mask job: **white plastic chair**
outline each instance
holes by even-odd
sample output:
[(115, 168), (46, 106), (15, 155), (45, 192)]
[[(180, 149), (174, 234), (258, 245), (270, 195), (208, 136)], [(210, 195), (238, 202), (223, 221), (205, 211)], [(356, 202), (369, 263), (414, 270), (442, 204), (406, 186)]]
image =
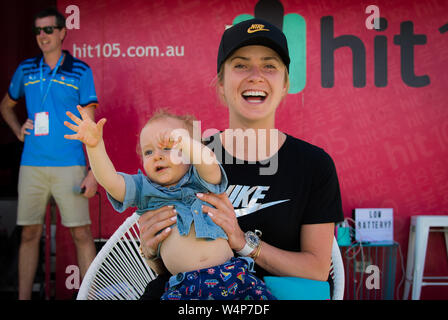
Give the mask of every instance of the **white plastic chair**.
[[(124, 221), (122, 225), (118, 228), (98, 253), (85, 275), (77, 296), (77, 300), (138, 300), (143, 293), (148, 283), (154, 279), (157, 275), (145, 262), (139, 252), (139, 244), (140, 240), (139, 235), (138, 220), (139, 216), (135, 213)], [(330, 272), (334, 285), (332, 295), (332, 300), (342, 300), (344, 292), (344, 269), (341, 254), (336, 240), (334, 238), (332, 252), (332, 264)]]
[(138, 300), (143, 293), (147, 284), (157, 276), (157, 275), (145, 262), (139, 252), (140, 239), (139, 235), (138, 220), (139, 216), (135, 213), (127, 218), (100, 250), (91, 264), (84, 277), (77, 296), (77, 300)]
[(343, 261), (340, 249), (337, 242), (336, 238), (333, 239), (331, 262), (330, 271), (330, 275), (333, 281), (333, 288), (331, 296), (332, 300), (343, 300), (344, 295), (345, 277)]

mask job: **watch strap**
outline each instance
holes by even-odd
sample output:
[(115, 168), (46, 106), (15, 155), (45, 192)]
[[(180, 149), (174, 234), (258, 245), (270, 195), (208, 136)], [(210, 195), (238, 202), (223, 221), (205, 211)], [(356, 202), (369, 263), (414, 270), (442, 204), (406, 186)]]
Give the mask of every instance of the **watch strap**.
[(237, 251), (237, 254), (241, 256), (249, 256), (254, 250), (254, 248), (250, 247), (246, 242), (244, 246), (240, 251)]

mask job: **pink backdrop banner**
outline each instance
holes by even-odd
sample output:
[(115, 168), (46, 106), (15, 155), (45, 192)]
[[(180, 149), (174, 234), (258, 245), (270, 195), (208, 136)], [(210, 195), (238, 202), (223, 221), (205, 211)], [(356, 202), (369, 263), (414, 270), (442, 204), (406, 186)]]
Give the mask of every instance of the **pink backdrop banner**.
[[(394, 208), (394, 239), (399, 242), (405, 259), (407, 251), (410, 216), (418, 214), (448, 214), (448, 113), (446, 85), (448, 81), (448, 2), (433, 0), (423, 2), (415, 0), (371, 1), (339, 0), (301, 1), (283, 0), (279, 1), (260, 1), (260, 6), (283, 7), (283, 11), (267, 10), (272, 16), (283, 17), (284, 29), (293, 48), (294, 67), (290, 73), (297, 92), (289, 94), (277, 111), (277, 126), (283, 131), (324, 148), (334, 158), (340, 181), (345, 216), (351, 217), (353, 208)], [(167, 107), (176, 112), (194, 114), (201, 122), (202, 131), (210, 128), (223, 129), (227, 127), (227, 109), (218, 102), (214, 83), (216, 76), (216, 60), (220, 37), (226, 26), (245, 15), (254, 15), (258, 0), (242, 1), (144, 1), (96, 1), (78, 0), (80, 29), (70, 29), (63, 47), (90, 65), (93, 71), (99, 100), (97, 119), (107, 117), (104, 136), (109, 155), (118, 171), (134, 173), (142, 166), (136, 151), (138, 133), (148, 118), (158, 108)], [(120, 214), (114, 212), (100, 187), (101, 201), (95, 198), (91, 200), (92, 229), (95, 237), (108, 237), (133, 210)], [(68, 232), (60, 231), (58, 237), (57, 298), (71, 297), (71, 291), (65, 288), (66, 266), (77, 263)], [(425, 273), (430, 276), (448, 272), (448, 265), (442, 237), (430, 236)], [(387, 20), (387, 27), (381, 31), (369, 28), (371, 13), (365, 13), (368, 5), (376, 5), (382, 18)], [(444, 288), (427, 287), (422, 290), (422, 298), (447, 299), (448, 295)], [(63, 13), (72, 1), (58, 0), (58, 7)], [(398, 255), (396, 282), (403, 279)]]

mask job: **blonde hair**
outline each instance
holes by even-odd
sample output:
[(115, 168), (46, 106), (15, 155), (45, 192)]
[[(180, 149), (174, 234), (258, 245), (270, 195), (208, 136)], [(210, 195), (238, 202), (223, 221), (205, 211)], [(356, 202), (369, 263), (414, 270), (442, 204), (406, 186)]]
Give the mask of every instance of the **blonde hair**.
[(184, 123), (184, 124), (191, 136), (193, 133), (193, 122), (197, 120), (195, 116), (190, 114), (183, 115), (179, 115), (171, 112), (168, 109), (164, 108), (158, 108), (154, 113), (149, 119), (146, 123), (142, 129), (149, 125), (152, 122), (162, 119), (170, 118), (178, 120)]

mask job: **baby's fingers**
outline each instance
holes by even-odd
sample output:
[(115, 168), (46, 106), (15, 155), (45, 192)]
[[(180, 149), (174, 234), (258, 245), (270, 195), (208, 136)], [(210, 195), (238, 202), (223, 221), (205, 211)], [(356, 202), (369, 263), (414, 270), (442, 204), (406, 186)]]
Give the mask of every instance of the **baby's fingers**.
[(73, 131), (77, 132), (79, 131), (79, 127), (74, 125), (71, 123), (67, 121), (64, 121), (64, 125)]
[(170, 147), (170, 137), (165, 133), (160, 133), (158, 137), (158, 146), (159, 148)]
[(82, 120), (69, 111), (67, 111), (66, 114), (70, 119), (78, 125), (80, 125), (82, 121)]
[(90, 117), (88, 113), (84, 108), (79, 105), (77, 105), (77, 109), (79, 112), (83, 120), (91, 119), (90, 118)]
[(73, 134), (71, 135), (64, 135), (64, 138), (70, 140), (79, 140), (78, 138), (78, 134)]
[(107, 120), (106, 118), (103, 118), (99, 120), (97, 124), (98, 129), (102, 131), (105, 124)]

